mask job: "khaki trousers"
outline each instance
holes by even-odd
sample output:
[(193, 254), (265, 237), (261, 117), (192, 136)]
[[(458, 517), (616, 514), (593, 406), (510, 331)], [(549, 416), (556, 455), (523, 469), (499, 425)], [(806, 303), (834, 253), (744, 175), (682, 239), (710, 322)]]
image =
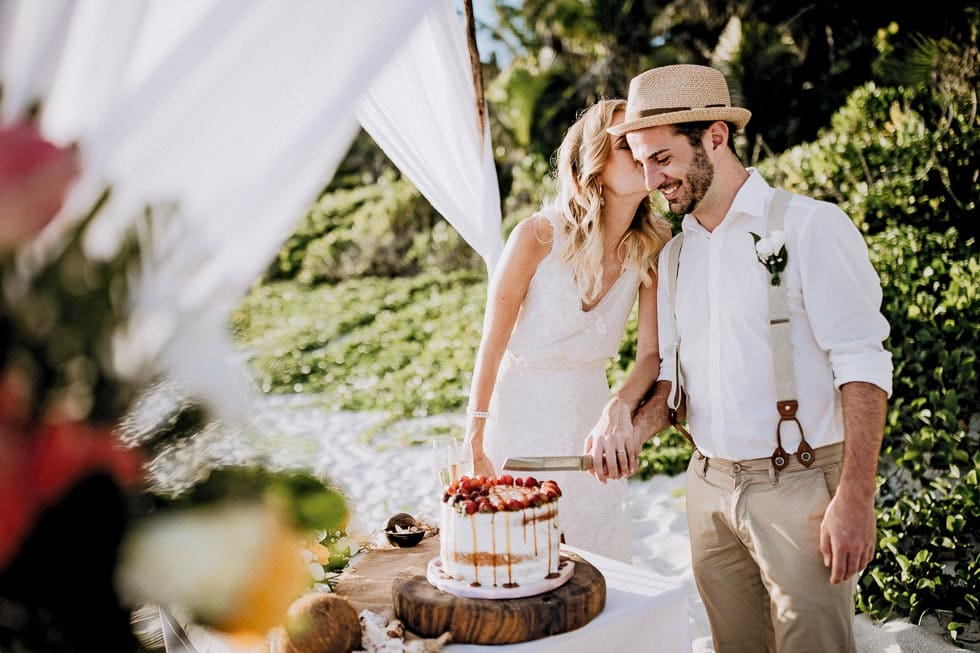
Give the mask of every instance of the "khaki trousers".
[(710, 621), (716, 653), (775, 651), (784, 653), (856, 651), (853, 630), (855, 577), (834, 587), (829, 583), (830, 569), (825, 566), (819, 548), (819, 529), (825, 510), (839, 483), (843, 448), (842, 443), (816, 449), (815, 462), (806, 469), (791, 454), (788, 466), (776, 474), (769, 459), (756, 459), (736, 462), (707, 458), (695, 451), (688, 468), (686, 479), (687, 509), (695, 580)]

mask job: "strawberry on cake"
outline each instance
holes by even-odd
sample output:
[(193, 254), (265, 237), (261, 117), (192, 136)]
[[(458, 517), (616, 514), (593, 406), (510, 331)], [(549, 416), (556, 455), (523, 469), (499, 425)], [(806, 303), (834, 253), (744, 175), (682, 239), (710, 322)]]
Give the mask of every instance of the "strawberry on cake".
[(557, 577), (559, 569), (559, 541), (558, 502), (561, 492), (555, 481), (547, 480), (540, 483), (532, 477), (514, 479), (510, 474), (493, 478), (464, 476), (447, 487), (442, 498), (440, 520), (441, 544), (439, 561), (443, 577), (467, 582), (474, 587), (484, 586), (517, 587), (523, 583), (532, 583)]

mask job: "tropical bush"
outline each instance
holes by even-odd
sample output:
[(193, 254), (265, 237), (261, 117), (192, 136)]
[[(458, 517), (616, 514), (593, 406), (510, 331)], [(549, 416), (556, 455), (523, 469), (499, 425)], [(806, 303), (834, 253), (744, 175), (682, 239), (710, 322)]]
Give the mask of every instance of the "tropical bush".
[(376, 183), (324, 193), (310, 209), (296, 231), (282, 247), (267, 274), (269, 280), (294, 278), (305, 284), (329, 283), (366, 276), (388, 277), (414, 275), (426, 270), (481, 269), (482, 261), (449, 224), (439, 216), (413, 185), (389, 170)]
[(833, 119), (833, 127), (813, 142), (790, 150), (759, 166), (763, 173), (800, 192), (837, 202), (866, 233), (871, 258), (881, 278), (884, 296), (882, 310), (892, 326), (888, 344), (896, 370), (879, 470), (879, 553), (860, 583), (858, 605), (863, 611), (882, 619), (896, 612), (916, 620), (926, 612), (949, 611), (953, 633), (976, 616), (980, 607), (980, 397), (977, 392), (980, 366), (976, 348), (980, 335), (980, 259), (976, 238), (978, 139), (975, 112), (966, 104), (936, 102), (928, 91), (876, 87), (870, 84), (856, 91)]
[(867, 233), (877, 233), (891, 226), (904, 225), (935, 232), (953, 226), (969, 237), (980, 234), (974, 215), (977, 209), (977, 171), (980, 167), (975, 111), (966, 106), (944, 105), (935, 101), (927, 89), (882, 88), (870, 83), (855, 91), (832, 119), (832, 127), (822, 132), (816, 141), (795, 147), (759, 165), (759, 169), (773, 182), (807, 195), (836, 203)]
[(908, 226), (891, 228), (869, 239), (872, 256), (887, 291), (883, 309), (893, 328), (889, 342), (895, 365), (894, 387), (880, 466), (883, 481), (878, 495), (880, 552), (868, 574), (863, 578), (859, 599), (862, 609), (882, 618), (894, 611), (912, 616), (913, 621), (926, 611), (953, 610), (954, 625), (975, 618), (980, 608), (980, 449), (980, 398), (977, 393), (980, 365), (975, 348), (980, 336), (980, 259), (974, 238), (966, 240), (953, 228), (944, 233), (924, 232)]
[(486, 290), (486, 273), (463, 271), (452, 273), (426, 273), (418, 276), (392, 279), (363, 278), (307, 289), (294, 282), (266, 283), (250, 295), (232, 317), (232, 326), (242, 344), (251, 354), (256, 381), (264, 391), (280, 393), (304, 392), (322, 394), (329, 407), (336, 410), (374, 410), (387, 412), (392, 418), (415, 417), (461, 410), (465, 405), (476, 348), (479, 344)]

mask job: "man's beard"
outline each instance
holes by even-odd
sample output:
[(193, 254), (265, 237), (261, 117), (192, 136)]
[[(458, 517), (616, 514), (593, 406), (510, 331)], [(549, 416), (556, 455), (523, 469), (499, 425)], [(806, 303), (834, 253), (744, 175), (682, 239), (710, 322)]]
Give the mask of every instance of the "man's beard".
[(677, 215), (691, 214), (705, 195), (713, 180), (714, 169), (706, 154), (703, 145), (699, 144), (693, 148), (694, 152), (693, 160), (688, 172), (685, 184), (689, 191), (669, 204), (670, 211)]

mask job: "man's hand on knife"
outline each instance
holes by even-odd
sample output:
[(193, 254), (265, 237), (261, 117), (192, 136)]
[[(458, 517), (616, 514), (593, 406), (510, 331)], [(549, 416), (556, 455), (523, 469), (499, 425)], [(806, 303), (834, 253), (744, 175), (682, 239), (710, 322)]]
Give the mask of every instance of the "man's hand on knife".
[(593, 468), (591, 472), (599, 482), (604, 484), (607, 480), (627, 477), (636, 471), (638, 464), (638, 450), (634, 445), (634, 433), (631, 410), (628, 404), (614, 396), (605, 406), (599, 419), (585, 440), (583, 452), (593, 457)]

